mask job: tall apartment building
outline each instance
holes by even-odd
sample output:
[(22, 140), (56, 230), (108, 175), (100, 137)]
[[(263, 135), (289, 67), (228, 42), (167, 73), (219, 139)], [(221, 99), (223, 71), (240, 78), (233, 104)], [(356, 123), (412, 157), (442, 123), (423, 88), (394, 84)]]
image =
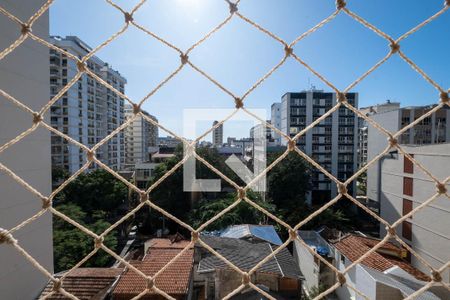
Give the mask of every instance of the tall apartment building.
[[(357, 153), (356, 149), (358, 124), (356, 115), (344, 106), (334, 113), (297, 140), (298, 147), (340, 180), (344, 181), (356, 171)], [(282, 96), (281, 109), (281, 130), (292, 137), (325, 113), (336, 104), (336, 94), (317, 90), (311, 90), (296, 93), (290, 92)], [(314, 169), (312, 180), (313, 187), (309, 199), (312, 204), (321, 203), (328, 201), (337, 195), (337, 187), (329, 178), (319, 171)], [(347, 98), (349, 103), (357, 107), (358, 103), (358, 93), (348, 93)], [(355, 182), (348, 188), (351, 195), (355, 190)], [(281, 142), (286, 145), (286, 140)]]
[[(91, 75), (83, 74), (79, 80), (51, 107), (51, 125), (57, 129), (89, 147), (94, 146), (124, 122), (124, 99), (98, 82)], [(52, 167), (62, 167), (70, 173), (76, 172), (86, 161), (85, 154), (81, 149), (56, 135), (52, 134), (51, 140)], [(51, 48), (50, 53), (50, 92), (52, 97), (76, 75), (77, 71), (76, 62)], [(115, 170), (119, 170), (124, 162), (124, 133), (122, 131), (113, 137), (103, 146), (96, 151), (97, 158)], [(87, 63), (87, 67), (100, 77), (122, 93), (124, 93), (126, 79), (99, 58), (94, 55)], [(75, 36), (68, 36), (64, 38), (54, 37), (50, 38), (51, 43), (81, 58), (92, 49)]]
[[(436, 183), (424, 173), (407, 158), (395, 151), (383, 161), (380, 176), (381, 180), (380, 187), (380, 216), (391, 224), (423, 203), (436, 193)], [(435, 268), (438, 269), (450, 260), (450, 201), (445, 195), (441, 195), (427, 206), (420, 210), (397, 227), (397, 234), (416, 252)], [(416, 146), (403, 146), (403, 148), (433, 174), (438, 180), (443, 180), (449, 176), (448, 166), (450, 166), (450, 143)], [(431, 271), (411, 255), (411, 264), (427, 274)], [(450, 283), (450, 269), (447, 268), (442, 275), (444, 282)], [(381, 236), (386, 234), (384, 225), (379, 227)], [(445, 187), (450, 191), (450, 183)]]
[[(149, 156), (152, 148), (156, 151), (158, 135), (158, 127), (149, 122), (139, 115), (137, 118), (133, 120), (129, 126), (125, 130), (125, 161), (124, 168), (134, 167), (136, 163), (148, 162), (150, 158)], [(134, 116), (133, 107), (129, 104), (125, 104), (125, 118), (126, 120)], [(157, 118), (142, 110), (142, 113), (157, 122)]]
[[(362, 118), (358, 118), (359, 125), (358, 130), (358, 169), (365, 165), (368, 161), (368, 129), (369, 125), (367, 121)], [(388, 99), (385, 103), (377, 104), (372, 106), (360, 108), (360, 112), (367, 116), (370, 116), (379, 113), (383, 113), (389, 111), (395, 110), (400, 108), (400, 102), (392, 102)]]
[[(418, 124), (406, 131), (399, 139), (399, 144), (420, 145), (450, 142), (450, 131), (447, 124), (450, 119), (450, 107), (444, 107), (423, 120)], [(411, 107), (407, 107), (375, 114), (370, 117), (390, 132), (396, 132), (420, 117), (436, 106), (430, 105), (429, 106)], [(369, 200), (379, 202), (380, 167), (384, 162), (384, 158), (382, 158), (367, 170), (367, 195)], [(386, 136), (381, 132), (372, 126), (368, 126), (368, 151), (367, 158), (369, 161), (385, 149), (388, 144)]]
[[(223, 144), (223, 124), (221, 124), (221, 125), (214, 129), (213, 132), (213, 146), (216, 147), (221, 147)], [(214, 121), (212, 126), (216, 126), (217, 123), (218, 125), (218, 121)]]
[[(22, 44), (0, 61), (0, 89), (11, 95), (35, 111), (39, 111), (49, 100), (48, 62), (48, 48), (28, 38)], [(42, 127), (38, 127), (35, 131), (7, 149), (0, 154), (0, 162), (12, 170), (20, 177), (44, 195), (51, 194), (51, 173), (50, 132)], [(0, 299), (37, 299), (48, 279), (10, 244), (0, 241)], [(20, 185), (4, 172), (0, 170), (0, 228), (10, 230), (43, 209), (41, 199)], [(52, 214), (47, 212), (13, 233), (13, 238), (18, 239), (18, 244), (37, 260), (48, 272), (53, 273)], [(24, 131), (32, 126), (32, 116), (20, 109), (5, 98), (0, 95), (0, 147), (10, 141)], [(38, 10), (46, 1), (42, 0), (31, 1), (25, 0), (1, 1), (0, 6), (22, 20), (26, 20)], [(2, 15), (0, 19), (0, 49), (6, 49), (16, 40), (20, 33), (18, 25)], [(33, 24), (33, 33), (46, 40), (49, 33), (49, 19), (47, 11)], [(43, 116), (46, 123), (50, 119), (47, 114)]]
[[(281, 104), (280, 102), (276, 102), (271, 105), (271, 124), (276, 128), (280, 130), (281, 130)], [(276, 145), (281, 145), (281, 135), (274, 130), (272, 130), (272, 137)]]

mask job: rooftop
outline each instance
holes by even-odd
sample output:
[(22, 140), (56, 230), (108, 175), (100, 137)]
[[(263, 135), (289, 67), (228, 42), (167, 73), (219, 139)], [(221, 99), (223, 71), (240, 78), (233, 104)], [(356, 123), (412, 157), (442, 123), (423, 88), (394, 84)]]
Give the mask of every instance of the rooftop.
[(281, 245), (282, 241), (272, 225), (262, 225), (244, 224), (242, 225), (238, 225), (230, 226), (223, 231), (220, 236), (224, 237), (244, 239), (249, 238), (254, 238), (268, 242), (275, 245)]
[[(155, 286), (166, 293), (174, 297), (184, 295), (187, 293), (191, 276), (191, 272), (193, 265), (193, 249), (188, 249), (171, 264), (159, 275), (155, 278)], [(176, 256), (190, 243), (186, 241), (180, 242), (172, 242), (168, 239), (153, 239), (149, 241), (149, 247), (142, 261), (130, 261), (131, 264), (148, 276), (152, 276), (160, 270)], [(120, 279), (113, 292), (114, 298), (118, 300), (123, 299), (129, 299), (136, 296), (147, 288), (147, 284), (146, 280), (132, 270), (127, 269)], [(155, 292), (148, 292), (152, 294)]]
[[(202, 240), (236, 266), (242, 270), (248, 271), (279, 247), (275, 246), (267, 242), (253, 243), (244, 240), (233, 238), (206, 236), (202, 236)], [(292, 256), (286, 248), (284, 248), (267, 262), (261, 266), (258, 270), (260, 272), (273, 274), (277, 276), (297, 279), (302, 277), (299, 267), (295, 264)], [(199, 261), (198, 272), (210, 272), (219, 269), (228, 268), (228, 266), (219, 258), (211, 254)]]
[[(405, 250), (389, 242), (387, 242), (376, 251), (372, 253), (363, 260), (361, 264), (378, 271), (383, 272), (396, 266), (399, 267), (419, 280), (426, 281), (430, 281), (430, 277), (412, 266), (406, 261), (400, 258)], [(342, 238), (333, 242), (332, 243), (339, 252), (351, 261), (354, 261), (358, 259), (380, 242), (380, 240), (378, 239), (348, 234)]]
[[(123, 272), (123, 268), (77, 268), (68, 274), (66, 278), (62, 282), (62, 288), (68, 292), (74, 295), (81, 300), (88, 299), (96, 299), (100, 300), (105, 298), (122, 272)], [(53, 282), (49, 281), (43, 292), (41, 293), (40, 297), (43, 297), (52, 291)], [(45, 299), (70, 299), (63, 295), (58, 293)], [(57, 279), (67, 272), (65, 271), (56, 275)]]

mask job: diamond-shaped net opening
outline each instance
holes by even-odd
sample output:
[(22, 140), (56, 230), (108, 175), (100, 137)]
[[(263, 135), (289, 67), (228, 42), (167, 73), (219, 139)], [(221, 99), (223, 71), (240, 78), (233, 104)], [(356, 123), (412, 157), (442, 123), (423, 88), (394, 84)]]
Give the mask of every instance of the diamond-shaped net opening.
[[(414, 251), (400, 237), (399, 231), (407, 231), (409, 218), (420, 218), (420, 210), (439, 201), (447, 201), (450, 197), (447, 190), (450, 177), (435, 177), (433, 168), (415, 159), (403, 145), (412, 126), (418, 129), (434, 115), (439, 117), (439, 111), (449, 107), (449, 93), (421, 69), (401, 48), (401, 43), (411, 35), (442, 15), (449, 9), (449, 1), (435, 14), (395, 39), (351, 10), (343, 0), (336, 1), (336, 9), (327, 17), (292, 41), (286, 41), (239, 11), (240, 1), (225, 0), (226, 17), (193, 45), (181, 49), (132, 18), (143, 6), (146, 1), (140, 0), (132, 9), (125, 9), (110, 0), (104, 4), (122, 14), (122, 19), (117, 19), (118, 30), (82, 56), (74, 55), (33, 32), (33, 26), (55, 1), (48, 0), (28, 19), (21, 19), (0, 6), (0, 12), (17, 25), (17, 39), (0, 52), (0, 61), (11, 54), (26, 40), (31, 40), (49, 48), (51, 62), (72, 60), (77, 68), (62, 81), (56, 69), (50, 71), (51, 98), (44, 107), (30, 108), (5, 90), (0, 90), (1, 97), (28, 115), (28, 121), (23, 121), (21, 131), (0, 147), (0, 153), (5, 152), (37, 130), (47, 129), (53, 133), (53, 138), (63, 140), (64, 147), (76, 147), (86, 164), (74, 166), (70, 176), (62, 176), (51, 195), (43, 195), (12, 169), (0, 162), (0, 170), (43, 202), (42, 208), (12, 228), (1, 229), (0, 242), (5, 246), (12, 247), (54, 283), (46, 298), (58, 293), (72, 299), (78, 299), (64, 289), (66, 276), (56, 276), (50, 273), (24, 249), (14, 235), (20, 229), (31, 224), (45, 213), (51, 212), (59, 226), (71, 226), (73, 234), (92, 241), (92, 248), (80, 251), (80, 259), (66, 274), (94, 259), (98, 251), (103, 251), (135, 275), (144, 289), (133, 299), (139, 299), (149, 293), (156, 293), (168, 299), (173, 298), (158, 286), (158, 277), (177, 260), (181, 259), (196, 245), (200, 245), (224, 266), (223, 272), (234, 272), (242, 277), (236, 288), (222, 296), (227, 299), (248, 288), (253, 289), (271, 300), (275, 298), (256, 284), (262, 275), (255, 271), (266, 268), (293, 242), (303, 245), (314, 257), (317, 264), (329, 268), (334, 277), (331, 287), (319, 293), (316, 298), (323, 298), (344, 284), (362, 298), (368, 298), (345, 279), (361, 261), (368, 260), (379, 249), (388, 249), (392, 240), (398, 241), (417, 260), (430, 268), (429, 281), (426, 285), (409, 295), (409, 299), (416, 297), (439, 284), (450, 291), (448, 283), (443, 283), (441, 274), (448, 268), (450, 260), (438, 269), (432, 267), (422, 255)], [(387, 42), (386, 55), (341, 90), (296, 51), (302, 41), (335, 19), (343, 15), (361, 24)], [(209, 81), (228, 97), (235, 108), (229, 115), (192, 141), (174, 132), (141, 111), (142, 104), (151, 99), (155, 93), (187, 67)], [(352, 90), (393, 56), (397, 56), (403, 60), (436, 90), (436, 105), (415, 116), (402, 119), (402, 129), (396, 132), (387, 130), (356, 108)], [(296, 62), (305, 68), (336, 93), (336, 99), (324, 106), (323, 111), (317, 111), (309, 125), (298, 117), (299, 127), (288, 136), (269, 123), (253, 114), (246, 107), (246, 98), (288, 60)], [(244, 111), (287, 140), (288, 149), (267, 162), (267, 167), (248, 183), (239, 181), (215, 162), (207, 159), (207, 153), (199, 153), (194, 146), (203, 137), (229, 120), (238, 111)], [(230, 87), (213, 76), (214, 71), (206, 70), (196, 63), (194, 53), (211, 38), (220, 38), (220, 33), (229, 26), (246, 26), (246, 30), (256, 30), (263, 37), (273, 40), (280, 49), (280, 59), (244, 91), (238, 94)], [(132, 29), (180, 56), (176, 67), (141, 99), (129, 99), (119, 82), (107, 82), (92, 60), (96, 54)], [(357, 186), (356, 181), (381, 159), (393, 152), (402, 156), (436, 185), (436, 194), (426, 195), (391, 225), (349, 192)], [(304, 237), (297, 232), (342, 202), (353, 203), (363, 212), (387, 227), (382, 241), (372, 242), (365, 252), (339, 270), (306, 244)], [(325, 176), (330, 179), (337, 195), (322, 203), (301, 220), (281, 220), (276, 216), (252, 194), (251, 186), (265, 175), (277, 171), (281, 164), (294, 156), (302, 158), (314, 171), (312, 177), (317, 180)], [(150, 186), (138, 185), (136, 181), (126, 179), (114, 166), (121, 157), (104, 157), (105, 147), (120, 147), (123, 132), (136, 118), (143, 118), (153, 126), (171, 135), (190, 151), (183, 155)], [(328, 161), (320, 161), (305, 154), (303, 137), (306, 133), (319, 134), (322, 129), (319, 125), (329, 123), (334, 113), (339, 115), (339, 123), (355, 122), (355, 115), (387, 138), (385, 146), (372, 160), (366, 162), (353, 174), (343, 173), (336, 177), (329, 172)], [(210, 244), (200, 232), (225, 219), (235, 209), (249, 209), (286, 231), (285, 240), (255, 265), (242, 270), (222, 252)], [(181, 226), (193, 238), (180, 252), (163, 263), (160, 270), (147, 275), (115, 252), (114, 232), (124, 226), (133, 218), (139, 219), (142, 210), (149, 210), (156, 223), (164, 219)], [(58, 113), (70, 88), (76, 88), (82, 75), (88, 77), (92, 89), (107, 89), (115, 103), (121, 107), (129, 103), (132, 112), (123, 120), (112, 118), (102, 140), (73, 140), (63, 124), (48, 119), (49, 112)], [(234, 195), (227, 201), (222, 201), (223, 209), (199, 223), (192, 224), (174, 215), (160, 199), (164, 198), (164, 193), (189, 158), (195, 158), (203, 171), (213, 173), (230, 187)], [(116, 218), (113, 224), (102, 222), (105, 216), (97, 215), (91, 218), (92, 225), (82, 221), (76, 210), (70, 207), (59, 206), (58, 201), (70, 189), (83, 182), (84, 171), (91, 169), (110, 174), (110, 184), (129, 194), (128, 213)], [(424, 142), (430, 137), (423, 131)], [(445, 133), (438, 132), (437, 141)], [(64, 152), (63, 148), (53, 150)], [(94, 101), (87, 105), (96, 105)]]

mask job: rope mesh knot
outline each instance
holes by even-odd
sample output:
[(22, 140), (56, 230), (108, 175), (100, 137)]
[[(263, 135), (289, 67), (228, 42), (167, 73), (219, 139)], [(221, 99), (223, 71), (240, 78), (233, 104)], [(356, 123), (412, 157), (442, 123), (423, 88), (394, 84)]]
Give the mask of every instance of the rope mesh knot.
[(388, 137), (388, 141), (391, 148), (395, 148), (398, 144), (398, 140), (391, 135)]
[(17, 240), (13, 238), (13, 236), (6, 230), (2, 228), (0, 228), (0, 244), (4, 244), (2, 243), (9, 244), (13, 244), (17, 243)]
[(60, 279), (55, 279), (54, 281), (53, 279), (53, 283), (52, 290), (54, 292), (59, 292), (61, 288), (62, 283)]
[(146, 283), (147, 287), (147, 290), (151, 290), (149, 291), (153, 290), (154, 286), (154, 278), (150, 277), (147, 277)]
[(337, 188), (339, 192), (339, 194), (343, 195), (347, 194), (348, 191), (346, 185), (342, 183), (338, 183), (340, 184), (337, 184)]
[(341, 10), (341, 9), (345, 8), (346, 4), (347, 3), (343, 0), (336, 0), (336, 8), (337, 10)]
[(237, 12), (238, 10), (237, 4), (230, 1), (228, 1), (230, 14), (233, 14)]
[(439, 272), (435, 270), (434, 269), (431, 273), (432, 277), (431, 275), (433, 281), (436, 282), (440, 282), (442, 281), (442, 277), (440, 273), (441, 272)]
[(390, 45), (391, 51), (392, 55), (393, 54), (397, 53), (400, 49), (400, 45), (397, 42), (393, 41), (392, 41)]
[(289, 140), (288, 143), (288, 150), (290, 151), (294, 151), (296, 147), (296, 141), (294, 140)]
[(286, 44), (284, 48), (286, 58), (287, 57), (288, 57), (292, 55), (293, 53), (293, 48)]
[(37, 124), (41, 122), (42, 121), (43, 121), (42, 115), (36, 112), (34, 112), (33, 115), (33, 124)]
[(87, 156), (87, 160), (90, 162), (94, 161), (95, 157), (95, 152), (91, 150), (89, 150), (86, 155)]
[(100, 236), (96, 238), (95, 237), (94, 242), (95, 248), (97, 249), (101, 248), (104, 240), (103, 236)]
[(235, 108), (239, 109), (243, 107), (243, 102), (241, 98), (237, 97), (234, 98), (235, 104)]
[(42, 200), (42, 209), (46, 209), (50, 207), (51, 207), (52, 203), (52, 202), (49, 198), (45, 197), (44, 197), (40, 200)]
[(242, 275), (242, 284), (246, 286), (248, 286), (251, 281), (250, 279), (250, 275), (246, 272), (243, 274)]
[(78, 71), (82, 73), (86, 72), (87, 68), (86, 64), (84, 62), (80, 61), (79, 60), (76, 64), (77, 68)]
[(191, 234), (191, 241), (195, 243), (196, 242), (199, 240), (199, 232), (195, 231), (192, 231)]
[(339, 103), (343, 103), (347, 102), (347, 98), (345, 94), (341, 92), (340, 92), (338, 93), (337, 94), (337, 102)]
[(133, 20), (133, 15), (131, 13), (127, 12), (125, 12), (124, 15), (125, 22), (128, 23), (133, 22), (134, 18)]
[(443, 183), (438, 183), (436, 184), (437, 192), (440, 194), (446, 194), (447, 190), (446, 185)]
[(25, 23), (21, 25), (21, 34), (23, 35), (27, 35), (32, 32), (31, 26), (28, 24)]
[(386, 226), (387, 234), (391, 237), (395, 237), (397, 234), (395, 228), (391, 227), (392, 226), (388, 226), (387, 228)]
[(132, 104), (133, 110), (133, 114), (136, 115), (140, 113), (141, 111), (140, 105), (135, 103)]
[(181, 64), (184, 65), (188, 62), (189, 58), (189, 56), (188, 55), (183, 53), (184, 54), (180, 54)]
[(246, 197), (246, 192), (243, 188), (239, 188), (238, 191), (238, 195), (239, 199), (242, 199)]
[(140, 195), (140, 202), (143, 203), (149, 200), (149, 195), (145, 192), (141, 192)]
[(292, 241), (296, 240), (298, 236), (297, 231), (293, 229), (289, 229), (289, 237), (291, 241)]
[(441, 103), (448, 104), (450, 104), (449, 101), (449, 94), (446, 92), (441, 92), (440, 97), (440, 99)]
[(337, 277), (339, 283), (341, 287), (342, 286), (346, 283), (346, 279), (344, 274), (340, 272), (338, 272)]

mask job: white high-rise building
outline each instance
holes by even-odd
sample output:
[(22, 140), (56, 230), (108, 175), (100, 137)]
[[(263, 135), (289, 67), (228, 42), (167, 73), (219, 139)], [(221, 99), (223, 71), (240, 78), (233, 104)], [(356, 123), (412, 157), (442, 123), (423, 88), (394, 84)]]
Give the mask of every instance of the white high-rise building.
[[(368, 161), (367, 162), (368, 154), (368, 129), (369, 125), (367, 121), (362, 118), (359, 118), (358, 139), (358, 169), (365, 165)], [(400, 102), (392, 102), (388, 99), (385, 103), (377, 104), (369, 107), (359, 108), (360, 112), (367, 116), (370, 116), (378, 113), (382, 113), (390, 111), (400, 109)]]
[[(136, 163), (140, 163), (149, 161), (150, 149), (156, 149), (158, 136), (158, 127), (152, 124), (139, 115), (137, 118), (133, 120), (129, 126), (125, 130), (125, 168), (134, 167)], [(125, 107), (125, 119), (127, 120), (134, 116), (132, 105), (126, 104)], [(158, 121), (155, 117), (142, 110), (143, 115), (144, 114), (156, 122)]]
[[(281, 130), (281, 105), (280, 101), (272, 104), (271, 109), (271, 124), (276, 128), (280, 130)], [(272, 130), (272, 137), (276, 145), (281, 145), (281, 136), (279, 133), (274, 130)]]
[[(221, 125), (214, 129), (213, 132), (213, 146), (216, 147), (221, 147), (223, 144), (223, 124), (221, 124)], [(213, 123), (213, 127), (214, 126), (218, 124), (218, 121), (214, 121)]]
[[(48, 48), (28, 38), (22, 44), (0, 61), (0, 89), (11, 95), (35, 111), (39, 111), (49, 100), (49, 86), (48, 75), (49, 69)], [(0, 154), (0, 163), (11, 169), (20, 177), (45, 196), (51, 194), (51, 173), (50, 132), (40, 126), (35, 131), (7, 149)], [(23, 299), (36, 299), (49, 279), (11, 245), (1, 240), (0, 245), (0, 299), (16, 300)], [(42, 210), (42, 200), (20, 185), (0, 169), (0, 227), (8, 231)], [(13, 237), (24, 250), (38, 261), (49, 272), (53, 274), (52, 213), (46, 212), (28, 224), (12, 233)], [(32, 126), (33, 117), (28, 113), (23, 111), (0, 95), (0, 147), (10, 141), (24, 131)], [(30, 1), (26, 0), (16, 0), (12, 1), (1, 1), (2, 7), (22, 20), (26, 20), (37, 11), (46, 1), (42, 0)], [(6, 49), (20, 36), (20, 28), (14, 22), (2, 15), (0, 19), (0, 49)], [(47, 11), (33, 24), (33, 33), (44, 39), (48, 39), (49, 29), (49, 19)], [(47, 123), (50, 119), (48, 113), (44, 118)]]
[[(91, 148), (124, 122), (124, 99), (98, 82), (91, 75), (83, 74), (79, 80), (51, 107), (51, 125), (55, 128)], [(86, 162), (85, 153), (77, 146), (52, 133), (52, 166), (65, 168), (71, 174), (75, 172)], [(52, 97), (73, 78), (78, 71), (75, 61), (52, 49), (50, 49), (50, 92)], [(114, 170), (119, 170), (124, 162), (124, 134), (122, 130), (110, 139), (107, 143), (96, 151), (96, 157)], [(87, 67), (100, 77), (122, 93), (124, 93), (126, 79), (97, 57), (93, 56), (87, 63)], [(56, 37), (51, 38), (51, 43), (81, 58), (91, 51), (91, 48), (78, 38), (74, 36), (67, 36), (66, 38)]]
[[(343, 181), (352, 176), (356, 170), (357, 156), (357, 134), (358, 124), (357, 116), (347, 108), (342, 107), (330, 116), (307, 132), (297, 140), (297, 146), (334, 176)], [(311, 90), (295, 93), (289, 92), (282, 96), (281, 109), (281, 131), (292, 137), (325, 113), (336, 104), (336, 93)], [(330, 200), (338, 194), (336, 185), (320, 171), (313, 168), (312, 185), (312, 192), (309, 196), (311, 204), (319, 204)], [(348, 102), (358, 108), (358, 93), (347, 93)], [(356, 187), (355, 181), (347, 187), (349, 194), (353, 194)], [(286, 140), (282, 139), (282, 144), (287, 144)]]

